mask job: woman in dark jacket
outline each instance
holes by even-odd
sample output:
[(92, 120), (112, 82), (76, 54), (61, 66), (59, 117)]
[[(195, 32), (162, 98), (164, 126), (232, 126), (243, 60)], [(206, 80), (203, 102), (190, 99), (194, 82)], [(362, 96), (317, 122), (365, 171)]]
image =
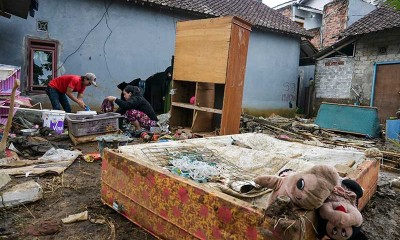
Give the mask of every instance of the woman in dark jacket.
[(126, 101), (117, 98), (113, 96), (109, 96), (105, 99), (114, 102), (119, 106), (118, 113), (125, 115), (126, 119), (134, 125), (136, 130), (143, 128), (149, 129), (151, 127), (157, 126), (157, 122), (158, 120), (156, 115), (151, 105), (140, 93), (140, 88), (133, 86), (129, 85), (124, 88), (123, 93), (124, 97)]

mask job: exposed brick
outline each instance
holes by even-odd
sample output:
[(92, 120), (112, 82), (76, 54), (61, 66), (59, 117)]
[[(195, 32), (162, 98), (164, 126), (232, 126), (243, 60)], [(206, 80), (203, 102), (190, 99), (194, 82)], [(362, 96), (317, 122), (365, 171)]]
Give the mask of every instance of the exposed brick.
[(320, 30), (322, 29), (318, 28), (314, 28), (316, 29), (310, 29), (309, 32), (311, 32), (314, 37), (310, 40), (311, 43), (316, 49), (321, 50), (321, 35)]
[(324, 6), (322, 22), (322, 27), (321, 31), (322, 37), (322, 42), (321, 44), (322, 48), (329, 46), (336, 42), (338, 40), (340, 32), (342, 32), (346, 27), (347, 18), (348, 4), (348, 0), (336, 0), (329, 3)]
[(290, 4), (289, 6), (276, 10), (279, 12), (283, 15), (291, 19), (292, 17), (292, 8)]

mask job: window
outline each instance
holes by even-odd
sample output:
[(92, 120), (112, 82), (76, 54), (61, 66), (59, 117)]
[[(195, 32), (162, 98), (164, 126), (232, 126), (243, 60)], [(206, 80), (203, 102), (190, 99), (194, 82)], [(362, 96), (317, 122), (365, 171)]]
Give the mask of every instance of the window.
[(30, 39), (28, 44), (29, 48), (29, 74), (28, 76), (29, 82), (28, 86), (31, 91), (39, 90), (44, 90), (47, 86), (48, 82), (56, 76), (57, 50), (57, 42), (53, 41), (49, 41), (39, 40)]

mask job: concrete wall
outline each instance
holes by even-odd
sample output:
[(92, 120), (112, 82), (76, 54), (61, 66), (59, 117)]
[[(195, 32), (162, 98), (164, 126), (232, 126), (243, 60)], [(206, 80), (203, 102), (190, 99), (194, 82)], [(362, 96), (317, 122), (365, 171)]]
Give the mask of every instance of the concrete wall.
[(314, 8), (321, 10), (323, 10), (324, 6), (325, 5), (333, 0), (309, 0), (311, 1), (307, 1), (306, 5), (311, 7)]
[(298, 16), (305, 18), (304, 21), (304, 28), (308, 30), (309, 29), (310, 29), (322, 26), (321, 25), (322, 19), (322, 15), (320, 14), (315, 13), (295, 8), (295, 15)]
[[(58, 66), (64, 65), (59, 69), (59, 74), (76, 74), (80, 75), (90, 71), (95, 73), (98, 79), (99, 88), (89, 87), (85, 93), (85, 102), (93, 109), (98, 109), (105, 96), (112, 95), (119, 96), (120, 92), (115, 85), (125, 81), (130, 81), (139, 77), (144, 79), (157, 72), (164, 71), (170, 62), (175, 46), (175, 30), (177, 21), (193, 18), (186, 15), (172, 13), (167, 10), (156, 10), (129, 2), (123, 1), (115, 1), (108, 10), (107, 21), (112, 32), (106, 43), (110, 31), (106, 24), (105, 17), (100, 21), (105, 12), (104, 1), (96, 0), (81, 1), (77, 0), (62, 1), (54, 0), (41, 0), (39, 9), (34, 18), (22, 19), (15, 17), (8, 19), (0, 17), (0, 63), (21, 66), (23, 67), (22, 80), (26, 85), (27, 69), (26, 36), (32, 36), (36, 38), (56, 40), (60, 43)], [(289, 99), (292, 103), (292, 108), (295, 109), (295, 92), (291, 89), (296, 89), (298, 64), (299, 60), (299, 38), (293, 38), (286, 35), (269, 32), (262, 32), (254, 29), (251, 33), (245, 81), (244, 100), (244, 108), (262, 110), (271, 108), (276, 109), (289, 109)], [(36, 20), (45, 20), (49, 22), (49, 32), (45, 33), (36, 31)], [(46, 94), (31, 96), (34, 102), (41, 101), (46, 107), (50, 106)], [(103, 48), (106, 41), (105, 54)], [(93, 27), (92, 32), (85, 38)], [(66, 61), (64, 60), (75, 51)]]
[(273, 112), (281, 114), (291, 114), (295, 109), (298, 74), (300, 43), (298, 38), (285, 37), (279, 34), (271, 33), (266, 33), (255, 30), (251, 32), (248, 55), (244, 89), (243, 106), (245, 112), (257, 115), (267, 115)]
[(354, 65), (354, 57), (335, 57), (333, 58), (328, 58), (321, 60), (317, 61), (316, 66), (315, 80), (316, 86), (315, 84), (316, 99), (330, 99), (333, 101), (340, 99), (346, 99), (350, 98), (350, 89), (353, 75)]
[[(371, 97), (373, 76), (374, 72), (374, 63), (387, 62), (400, 62), (400, 30), (399, 28), (368, 34), (363, 37), (357, 42), (355, 56), (354, 73), (352, 85), (359, 91), (362, 93), (362, 105), (369, 105)], [(388, 51), (384, 54), (380, 53), (378, 49), (384, 46)]]
[[(322, 101), (326, 101), (338, 103), (348, 103), (352, 104), (356, 102), (357, 98), (355, 91), (360, 95), (360, 104), (369, 106), (371, 98), (375, 63), (392, 62), (400, 62), (400, 29), (393, 29), (382, 31), (365, 35), (356, 42), (356, 48), (355, 57), (342, 57), (328, 58), (317, 61), (316, 68), (316, 81), (315, 100), (314, 105), (316, 110)], [(378, 49), (384, 47), (387, 49), (387, 53), (380, 53)]]
[(347, 27), (348, 27), (352, 24), (366, 15), (370, 12), (377, 8), (373, 5), (362, 0), (351, 0), (349, 1), (348, 10), (348, 14)]
[[(58, 66), (63, 65), (58, 74), (74, 74), (81, 75), (87, 72), (94, 72), (97, 77), (99, 88), (89, 87), (85, 93), (85, 102), (93, 108), (99, 107), (103, 98), (109, 95), (120, 95), (116, 85), (123, 81), (129, 81), (138, 77), (145, 79), (156, 72), (163, 71), (170, 65), (170, 59), (174, 53), (175, 35), (175, 24), (181, 17), (173, 16), (160, 11), (156, 12), (124, 1), (115, 1), (108, 10), (108, 24), (112, 32), (106, 43), (106, 40), (110, 32), (106, 24), (105, 17), (100, 21), (105, 12), (104, 1), (92, 0), (81, 1), (77, 0), (62, 1), (50, 0), (42, 0), (34, 18), (30, 17), (26, 20), (14, 16), (10, 19), (0, 18), (1, 35), (0, 40), (0, 63), (23, 66), (22, 80), (25, 87), (27, 78), (26, 46), (25, 42), (27, 36), (60, 41)], [(36, 31), (36, 20), (45, 20), (49, 22), (49, 32), (45, 33)], [(47, 96), (32, 96), (33, 100), (47, 101)], [(70, 56), (65, 63), (65, 58), (75, 51), (77, 52)], [(93, 30), (84, 41), (85, 37), (93, 27)], [(108, 66), (107, 70), (106, 59)]]

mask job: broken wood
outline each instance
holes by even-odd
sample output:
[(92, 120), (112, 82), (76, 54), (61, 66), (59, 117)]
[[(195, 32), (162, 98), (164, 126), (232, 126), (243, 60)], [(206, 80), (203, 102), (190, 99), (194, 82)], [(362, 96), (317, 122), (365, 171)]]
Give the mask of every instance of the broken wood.
[(3, 133), (3, 136), (0, 143), (0, 157), (5, 157), (5, 151), (8, 137), (12, 122), (13, 116), (14, 107), (15, 99), (15, 94), (17, 89), (20, 85), (20, 80), (18, 79), (16, 79), (14, 85), (12, 89), (10, 101), (10, 105), (9, 112), (7, 120), (7, 123)]
[(69, 130), (69, 136), (71, 141), (73, 142), (74, 146), (75, 146), (82, 143), (94, 142), (98, 141), (95, 139), (100, 136), (111, 134), (115, 134), (119, 133), (119, 129), (118, 131), (116, 131), (105, 133), (89, 135), (77, 137), (72, 135), (72, 134)]
[(84, 212), (79, 213), (71, 215), (70, 215), (67, 217), (62, 219), (62, 221), (64, 224), (77, 222), (80, 221), (84, 221), (88, 219), (88, 211), (84, 211)]

